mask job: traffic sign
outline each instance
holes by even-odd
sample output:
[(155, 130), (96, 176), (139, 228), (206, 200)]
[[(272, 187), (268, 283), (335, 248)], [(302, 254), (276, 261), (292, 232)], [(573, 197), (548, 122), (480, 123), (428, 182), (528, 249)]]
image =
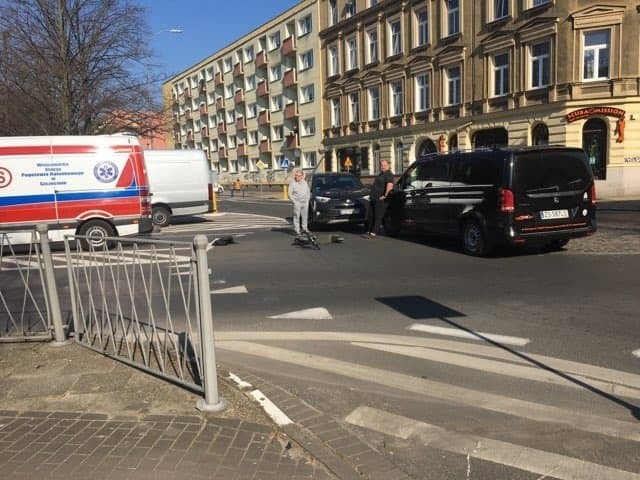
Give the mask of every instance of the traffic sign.
[(351, 160), (350, 157), (347, 157), (344, 162), (344, 167), (348, 169), (352, 167), (353, 165)]
[(288, 158), (286, 157), (284, 157), (280, 159), (280, 164), (279, 162), (280, 168), (286, 169), (284, 168), (289, 168), (290, 163)]
[(256, 166), (260, 169), (264, 169), (267, 165), (261, 160), (259, 160), (256, 164)]

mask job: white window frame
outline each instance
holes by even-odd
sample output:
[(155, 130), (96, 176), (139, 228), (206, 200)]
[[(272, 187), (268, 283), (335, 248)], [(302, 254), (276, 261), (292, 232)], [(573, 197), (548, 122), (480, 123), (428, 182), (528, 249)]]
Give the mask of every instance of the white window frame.
[(305, 152), (304, 155), (305, 166), (308, 168), (315, 168), (317, 165), (317, 159), (316, 152), (312, 151), (308, 152)]
[[(508, 53), (504, 52), (492, 56), (491, 62), (493, 67), (492, 70), (492, 88), (491, 97), (497, 97), (507, 95), (510, 89), (510, 58)], [(506, 63), (498, 63), (498, 59), (506, 58)]]
[(312, 32), (312, 16), (313, 15), (309, 14), (304, 17), (298, 20), (298, 38), (309, 34)]
[(450, 106), (459, 105), (461, 102), (461, 86), (462, 82), (461, 75), (462, 70), (460, 64), (455, 66), (448, 67), (445, 69), (446, 87), (446, 106)]
[(235, 111), (233, 110), (227, 110), (226, 113), (226, 123), (229, 124), (233, 124), (235, 121)]
[(283, 95), (279, 94), (280, 95), (275, 95), (271, 96), (271, 102), (270, 100), (271, 108), (271, 112), (275, 112), (282, 111), (283, 109)]
[(223, 73), (226, 73), (231, 72), (231, 71), (233, 67), (233, 61), (232, 57), (228, 57), (224, 59), (223, 66)]
[(278, 49), (281, 47), (281, 38), (280, 31), (276, 31), (268, 35), (268, 50), (271, 51)]
[(393, 81), (389, 83), (390, 93), (391, 106), (390, 116), (394, 116), (392, 117), (403, 115), (404, 111), (404, 97), (403, 84), (401, 80)]
[(349, 94), (349, 121), (351, 122), (360, 123), (360, 101), (358, 92), (354, 92)]
[(327, 50), (327, 54), (329, 58), (328, 61), (328, 76), (331, 77), (340, 74), (339, 55), (339, 50), (337, 45), (330, 45)]
[(380, 85), (376, 85), (368, 88), (367, 90), (368, 100), (368, 120), (372, 121), (381, 119), (380, 89)]
[(366, 60), (368, 64), (377, 63), (379, 60), (379, 53), (378, 30), (376, 25), (375, 27), (371, 28), (366, 31), (367, 45), (366, 53), (367, 57)]
[[(610, 77), (611, 59), (611, 33), (610, 29), (597, 29), (583, 32), (582, 37), (583, 52), (582, 53), (582, 77), (584, 81), (595, 81), (609, 79)], [(606, 43), (601, 43), (587, 46), (587, 36), (591, 34), (601, 34), (606, 32), (607, 36)], [(587, 54), (592, 54), (592, 76), (587, 76), (586, 64), (587, 62)], [(607, 71), (605, 76), (600, 76), (601, 59), (603, 58), (603, 53), (607, 63)]]
[(281, 123), (280, 125), (274, 125), (272, 128), (272, 133), (271, 137), (272, 141), (282, 141), (284, 138), (284, 127)]
[(313, 49), (300, 53), (299, 58), (299, 65), (298, 69), (301, 71), (309, 69), (313, 67)]
[(488, 18), (492, 21), (497, 21), (502, 19), (507, 18), (511, 15), (511, 0), (490, 0), (487, 4), (490, 10), (488, 13)]
[(445, 33), (445, 37), (450, 36), (456, 35), (460, 33), (460, 0), (443, 0), (443, 6), (445, 25), (444, 31)]
[(256, 78), (255, 74), (251, 74), (246, 77), (245, 82), (245, 91), (247, 92), (255, 90), (257, 85)]
[(332, 98), (331, 101), (331, 127), (337, 127), (341, 126), (341, 113), (340, 98)]
[(315, 86), (314, 83), (300, 87), (300, 104), (304, 104), (312, 102), (315, 100)]
[(350, 18), (356, 15), (356, 0), (346, 0), (345, 7), (345, 18)]
[[(551, 43), (549, 39), (541, 42), (531, 44), (528, 49), (530, 60), (529, 64), (530, 68), (529, 85), (531, 89), (539, 88), (543, 88), (550, 85), (551, 79)], [(534, 55), (534, 50), (537, 46), (547, 45), (547, 52), (542, 54)], [(548, 78), (544, 79), (545, 73), (545, 66), (546, 68)], [(537, 71), (537, 78), (534, 77)]]
[(402, 54), (402, 25), (400, 17), (394, 17), (388, 21), (387, 25), (388, 29), (388, 36), (389, 40), (388, 47), (388, 57)]
[(243, 53), (243, 60), (244, 64), (246, 64), (252, 62), (255, 57), (253, 44), (249, 46), (245, 47)]
[(251, 103), (250, 102), (247, 106), (246, 115), (248, 119), (251, 118), (256, 118), (258, 114), (258, 104), (255, 102)]
[(414, 12), (415, 30), (415, 46), (418, 47), (423, 46), (429, 44), (429, 17), (427, 7), (418, 9)]
[(258, 130), (248, 131), (247, 143), (251, 146), (254, 146), (258, 144)]
[(306, 119), (303, 119), (301, 123), (301, 136), (304, 137), (312, 136), (316, 134), (315, 118), (310, 118)]
[(551, 4), (551, 0), (527, 0), (527, 4), (526, 8), (528, 9), (533, 8), (547, 4)]
[(354, 70), (358, 68), (358, 51), (357, 40), (355, 36), (345, 39), (346, 45), (348, 66), (347, 64), (347, 71)]
[(236, 148), (237, 142), (237, 136), (235, 135), (229, 135), (228, 139), (228, 143), (229, 149)]
[(281, 64), (276, 64), (278, 65), (271, 66), (269, 69), (269, 80), (270, 82), (274, 82), (278, 81), (282, 79), (282, 68)]
[(228, 99), (233, 98), (233, 97), (235, 93), (235, 88), (234, 84), (229, 84), (225, 86), (225, 98)]
[(337, 0), (329, 0), (328, 3), (328, 10), (329, 8), (328, 16), (328, 20), (329, 26), (332, 26), (337, 24), (339, 20), (338, 11)]
[(415, 106), (416, 112), (422, 112), (426, 111), (430, 109), (430, 78), (429, 73), (423, 73), (415, 75), (415, 101), (416, 105)]

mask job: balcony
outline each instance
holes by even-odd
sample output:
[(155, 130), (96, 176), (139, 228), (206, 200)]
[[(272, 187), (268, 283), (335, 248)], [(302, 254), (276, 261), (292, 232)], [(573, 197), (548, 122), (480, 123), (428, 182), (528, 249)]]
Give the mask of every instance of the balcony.
[(220, 146), (218, 150), (218, 154), (219, 158), (227, 158), (228, 154), (225, 146)]
[(235, 93), (234, 100), (236, 104), (241, 104), (245, 102), (245, 97), (243, 89), (237, 89)]
[(259, 150), (260, 153), (270, 153), (271, 151), (271, 144), (269, 139), (265, 139), (260, 141)]
[(237, 147), (237, 156), (240, 157), (245, 156), (247, 155), (246, 148), (244, 144), (238, 144)]
[(258, 118), (258, 124), (261, 126), (269, 125), (270, 123), (270, 113), (268, 110), (264, 110), (259, 113)]
[(247, 129), (245, 117), (238, 117), (236, 121), (236, 130), (238, 131), (242, 131)]
[(267, 65), (267, 58), (265, 50), (258, 52), (255, 59), (255, 67), (257, 68), (266, 67)]
[(285, 119), (289, 120), (290, 119), (294, 119), (298, 117), (299, 115), (298, 110), (298, 106), (297, 102), (291, 102), (285, 106)]
[(297, 76), (297, 71), (294, 69), (289, 69), (291, 70), (287, 70), (284, 74), (284, 86), (287, 87), (292, 87), (298, 84)]
[(221, 72), (217, 72), (214, 76), (214, 85), (216, 86), (220, 86), (224, 84), (223, 77)]
[(296, 47), (294, 42), (294, 38), (292, 35), (284, 39), (281, 49), (282, 54), (285, 56), (291, 55), (296, 53)]
[(268, 84), (266, 80), (263, 80), (258, 83), (256, 93), (257, 96), (265, 96), (269, 94), (269, 89)]
[(216, 102), (216, 110), (223, 110), (225, 109), (224, 104), (224, 99), (221, 97), (217, 97)]
[(201, 134), (202, 138), (207, 138), (209, 137), (208, 128), (205, 126), (204, 125), (201, 129)]
[(244, 76), (244, 73), (242, 64), (239, 62), (234, 65), (233, 73), (233, 77), (236, 78), (240, 78)]
[(286, 136), (286, 149), (292, 150), (297, 148), (299, 147), (298, 136), (294, 133), (292, 133)]
[(199, 108), (199, 112), (201, 116), (205, 116), (208, 115), (208, 111), (207, 106), (206, 104), (201, 104)]
[(217, 129), (218, 134), (226, 134), (227, 130), (226, 129), (226, 124), (223, 122), (222, 122), (218, 124)]

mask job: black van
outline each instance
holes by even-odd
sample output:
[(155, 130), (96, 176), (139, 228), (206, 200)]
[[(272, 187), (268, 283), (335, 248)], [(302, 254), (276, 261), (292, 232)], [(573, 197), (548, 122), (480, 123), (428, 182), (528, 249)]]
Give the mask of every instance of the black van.
[(404, 229), (461, 237), (464, 252), (477, 256), (487, 255), (496, 245), (528, 245), (561, 248), (572, 238), (590, 235), (596, 232), (594, 180), (583, 149), (554, 146), (486, 149), (427, 155), (414, 162), (399, 179), (391, 195), (389, 208), (384, 223), (385, 233), (395, 235)]

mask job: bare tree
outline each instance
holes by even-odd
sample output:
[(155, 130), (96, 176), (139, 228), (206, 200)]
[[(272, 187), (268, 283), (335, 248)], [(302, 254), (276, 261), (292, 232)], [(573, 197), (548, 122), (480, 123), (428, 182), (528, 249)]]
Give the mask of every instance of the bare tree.
[(108, 131), (113, 128), (107, 122), (113, 118), (114, 112), (148, 111), (151, 102), (151, 84), (147, 75), (151, 53), (148, 47), (150, 32), (145, 19), (146, 9), (128, 0), (0, 0), (0, 135), (96, 134)]

